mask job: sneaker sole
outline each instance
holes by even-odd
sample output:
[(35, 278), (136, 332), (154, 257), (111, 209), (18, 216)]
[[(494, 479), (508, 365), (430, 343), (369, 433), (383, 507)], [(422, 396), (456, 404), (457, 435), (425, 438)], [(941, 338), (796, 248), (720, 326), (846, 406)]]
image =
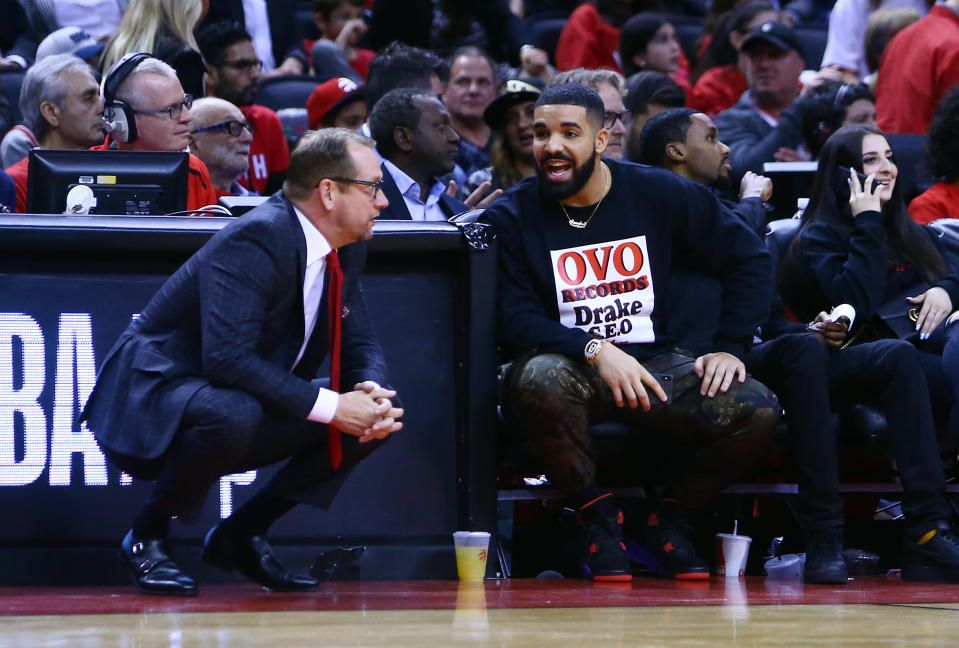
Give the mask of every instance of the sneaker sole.
[(630, 574), (624, 574), (622, 575), (597, 575), (592, 577), (591, 580), (595, 582), (628, 582), (632, 580), (633, 576)]
[(708, 570), (691, 572), (674, 573), (664, 567), (651, 551), (640, 545), (634, 541), (627, 539), (625, 543), (627, 547), (627, 554), (631, 560), (641, 565), (652, 571), (657, 577), (679, 580), (708, 580), (710, 575)]

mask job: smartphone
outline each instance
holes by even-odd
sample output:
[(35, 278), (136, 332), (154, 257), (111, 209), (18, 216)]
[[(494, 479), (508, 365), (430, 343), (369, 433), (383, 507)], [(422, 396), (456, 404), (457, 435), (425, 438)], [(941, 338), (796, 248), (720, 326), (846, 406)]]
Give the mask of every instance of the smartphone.
[(662, 405), (671, 404), (672, 400), (673, 386), (673, 377), (671, 374), (661, 373), (652, 373), (653, 377), (657, 380), (665, 393), (667, 398), (666, 401), (660, 401), (658, 397), (649, 390), (647, 390), (649, 395), (651, 405)]
[[(849, 167), (837, 166), (838, 174), (836, 188), (837, 193), (843, 201), (848, 201), (850, 197), (850, 172)], [(859, 180), (860, 186), (865, 187), (867, 176), (857, 171), (856, 174)], [(879, 183), (879, 179), (874, 177), (870, 193), (874, 192)]]

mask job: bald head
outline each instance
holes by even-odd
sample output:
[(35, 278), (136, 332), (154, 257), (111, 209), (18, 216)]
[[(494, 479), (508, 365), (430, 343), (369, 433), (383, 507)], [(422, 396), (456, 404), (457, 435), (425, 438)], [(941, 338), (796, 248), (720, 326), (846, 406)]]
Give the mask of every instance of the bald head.
[(243, 127), (248, 121), (237, 106), (223, 99), (211, 97), (205, 97), (195, 101), (191, 110), (193, 119), (191, 124), (190, 145), (191, 151), (207, 165), (216, 188), (228, 192), (232, 183), (248, 169), (250, 144), (253, 135), (248, 128)]

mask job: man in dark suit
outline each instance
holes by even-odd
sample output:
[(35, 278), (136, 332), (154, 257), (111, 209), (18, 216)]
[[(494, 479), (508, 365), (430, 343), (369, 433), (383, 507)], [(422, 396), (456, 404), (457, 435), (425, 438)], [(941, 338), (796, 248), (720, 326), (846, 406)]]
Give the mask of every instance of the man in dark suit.
[[(316, 580), (287, 572), (263, 538), (272, 523), (300, 502), (327, 508), (353, 466), (402, 425), (396, 420), (404, 413), (390, 402), (396, 393), (380, 386), (386, 382), (384, 360), (368, 321), (359, 280), (375, 217), (388, 204), (379, 188), (381, 175), (372, 141), (343, 128), (309, 132), (294, 151), (283, 191), (218, 233), (168, 280), (110, 350), (83, 414), (105, 453), (118, 467), (140, 479), (155, 480), (156, 484), (120, 548), (136, 584), (145, 593), (195, 595), (196, 583), (171, 560), (164, 546), (170, 517), (195, 518), (210, 487), (222, 476), (291, 459), (260, 492), (207, 535), (203, 559), (225, 569), (238, 572), (274, 591), (316, 590)], [(314, 375), (328, 354), (332, 356), (331, 389), (321, 388)]]
[(452, 125), (450, 114), (444, 104), (430, 91), (416, 88), (398, 88), (388, 92), (375, 104), (369, 117), (370, 132), (382, 157), (383, 189), (390, 204), (381, 214), (383, 219), (396, 220), (446, 220), (456, 214), (468, 211), (467, 205), (447, 194), (447, 185), (437, 178), (453, 171), (461, 140)]

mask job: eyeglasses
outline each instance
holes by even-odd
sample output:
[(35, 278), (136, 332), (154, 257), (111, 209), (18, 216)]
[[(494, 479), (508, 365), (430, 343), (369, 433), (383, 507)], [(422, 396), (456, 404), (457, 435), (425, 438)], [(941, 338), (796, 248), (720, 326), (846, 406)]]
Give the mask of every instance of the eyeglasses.
[(170, 119), (175, 121), (179, 119), (184, 108), (188, 110), (193, 106), (193, 97), (186, 93), (183, 100), (166, 108), (151, 110), (134, 110), (134, 113), (139, 114), (155, 114), (157, 115), (167, 113)]
[(231, 136), (236, 137), (240, 136), (244, 128), (248, 130), (252, 136), (254, 133), (254, 125), (236, 120), (228, 120), (222, 122), (190, 130), (191, 134), (201, 132), (219, 130), (226, 130)]
[(604, 127), (610, 129), (614, 126), (617, 119), (625, 126), (628, 126), (631, 120), (631, 111), (627, 109), (621, 112), (606, 111), (604, 114)]
[(223, 62), (221, 65), (232, 68), (238, 72), (257, 72), (263, 69), (263, 61), (256, 59), (237, 59), (239, 60)]
[(375, 200), (382, 187), (382, 181), (372, 181), (341, 177), (331, 177), (328, 179), (338, 182), (358, 185), (370, 187), (374, 188), (371, 198)]

